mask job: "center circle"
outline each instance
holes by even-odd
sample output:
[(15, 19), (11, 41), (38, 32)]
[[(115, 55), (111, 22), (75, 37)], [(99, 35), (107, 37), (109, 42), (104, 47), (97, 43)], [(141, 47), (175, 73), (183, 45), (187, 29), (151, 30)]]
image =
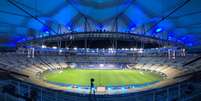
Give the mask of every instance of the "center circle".
[(86, 69), (65, 69), (61, 70), (52, 70), (46, 71), (41, 74), (42, 79), (46, 81), (47, 82), (56, 84), (65, 85), (69, 84), (71, 85), (86, 86), (90, 86), (90, 79), (93, 78), (94, 80), (94, 84), (96, 87), (101, 86), (119, 86), (138, 85), (142, 85), (153, 84), (154, 82), (158, 82), (163, 79), (163, 76), (158, 73), (152, 71), (134, 70), (127, 69), (123, 70), (119, 69), (120, 70), (104, 70)]

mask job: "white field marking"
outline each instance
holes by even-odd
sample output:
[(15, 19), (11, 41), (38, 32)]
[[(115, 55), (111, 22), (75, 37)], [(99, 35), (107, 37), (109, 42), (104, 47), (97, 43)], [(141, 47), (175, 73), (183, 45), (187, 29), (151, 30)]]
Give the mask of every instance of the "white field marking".
[(141, 71), (140, 70), (140, 74), (144, 74), (143, 75), (145, 74)]
[(64, 71), (59, 71), (59, 73), (62, 73)]

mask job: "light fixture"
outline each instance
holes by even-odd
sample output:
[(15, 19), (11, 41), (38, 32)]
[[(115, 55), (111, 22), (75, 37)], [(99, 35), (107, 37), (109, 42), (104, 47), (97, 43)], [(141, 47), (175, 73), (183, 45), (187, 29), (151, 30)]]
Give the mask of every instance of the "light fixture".
[(163, 29), (162, 28), (158, 28), (154, 31), (157, 33), (162, 32)]
[(43, 45), (40, 47), (45, 48), (46, 48), (46, 45)]
[(55, 46), (51, 47), (54, 49), (57, 49), (57, 47)]

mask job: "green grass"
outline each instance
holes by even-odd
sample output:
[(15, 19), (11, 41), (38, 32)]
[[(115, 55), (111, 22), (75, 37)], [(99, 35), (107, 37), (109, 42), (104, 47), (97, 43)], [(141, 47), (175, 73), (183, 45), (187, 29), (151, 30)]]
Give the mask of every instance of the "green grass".
[(136, 70), (91, 70), (73, 69), (64, 69), (66, 70), (61, 70), (49, 72), (45, 72), (42, 76), (43, 79), (47, 81), (62, 83), (67, 84), (83, 85), (84, 86), (90, 85), (90, 79), (93, 78), (95, 79), (95, 85), (98, 86), (106, 86), (113, 85), (113, 86), (117, 85), (121, 85), (138, 84), (143, 84), (149, 82), (153, 82), (159, 80), (163, 79), (162, 78), (160, 75), (155, 73), (142, 71)]

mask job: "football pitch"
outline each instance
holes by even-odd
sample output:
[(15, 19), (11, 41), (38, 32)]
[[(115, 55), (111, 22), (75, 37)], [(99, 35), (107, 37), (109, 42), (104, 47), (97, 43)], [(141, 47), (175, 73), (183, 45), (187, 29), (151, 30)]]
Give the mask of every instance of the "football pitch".
[(159, 74), (147, 71), (133, 70), (97, 70), (75, 69), (63, 69), (65, 70), (61, 70), (49, 71), (42, 74), (42, 78), (47, 81), (64, 84), (80, 85), (85, 86), (90, 86), (90, 79), (93, 78), (95, 79), (95, 86), (120, 86), (134, 84), (142, 84), (149, 83), (161, 80), (163, 79), (161, 75)]

